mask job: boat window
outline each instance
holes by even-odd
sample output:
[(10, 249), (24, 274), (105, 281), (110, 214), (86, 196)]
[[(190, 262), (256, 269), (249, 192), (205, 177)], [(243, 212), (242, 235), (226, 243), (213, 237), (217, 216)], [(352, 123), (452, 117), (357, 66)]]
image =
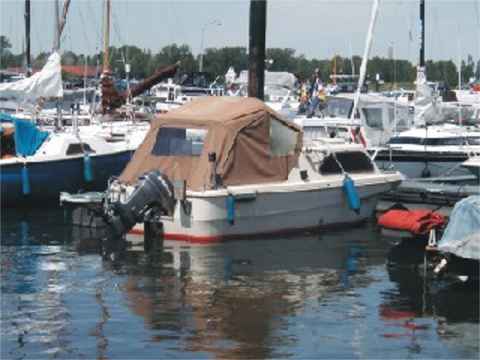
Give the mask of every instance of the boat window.
[(461, 145), (465, 145), (467, 140), (463, 137), (456, 137), (454, 138), (427, 138), (424, 140), (424, 144), (430, 146), (444, 146)]
[(362, 110), (365, 117), (367, 126), (372, 128), (383, 129), (382, 116), (382, 109), (380, 108), (363, 108)]
[(320, 166), (319, 170), (321, 174), (325, 175), (338, 174), (343, 173), (338, 163), (339, 161), (342, 166), (347, 173), (374, 172), (374, 167), (371, 160), (368, 155), (360, 151), (350, 151), (348, 152), (336, 152), (337, 162), (332, 154), (331, 154), (325, 158)]
[(395, 109), (391, 107), (388, 108), (389, 124), (394, 126), (396, 118), (395, 120), (396, 115), (395, 110)]
[(313, 126), (309, 126), (307, 127), (303, 127), (303, 141), (305, 145), (309, 145), (312, 141), (316, 139), (329, 137), (329, 135), (325, 127)]
[(469, 145), (480, 145), (480, 137), (468, 137), (467, 140)]
[(412, 137), (403, 136), (399, 137), (392, 137), (388, 142), (388, 144), (413, 144), (420, 145), (423, 143), (423, 139), (418, 137)]
[(329, 97), (327, 100), (327, 107), (325, 111), (329, 117), (334, 117), (349, 118), (353, 107), (353, 100), (341, 98)]
[(66, 151), (66, 155), (76, 155), (86, 153), (95, 153), (95, 151), (91, 148), (89, 144), (85, 143), (81, 144), (82, 143), (73, 143), (68, 146), (68, 147)]
[(297, 143), (298, 132), (271, 117), (270, 124), (270, 148), (272, 155), (277, 156), (284, 156), (288, 155), (293, 154)]
[(204, 142), (207, 132), (205, 129), (185, 128), (177, 128), (163, 127), (158, 130), (156, 141), (151, 153), (158, 156), (200, 156), (202, 152)]

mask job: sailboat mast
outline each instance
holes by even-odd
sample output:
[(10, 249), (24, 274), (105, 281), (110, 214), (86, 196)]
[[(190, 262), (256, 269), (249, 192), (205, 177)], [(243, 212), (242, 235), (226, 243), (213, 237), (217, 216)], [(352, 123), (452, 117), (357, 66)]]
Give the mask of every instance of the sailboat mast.
[(425, 0), (420, 0), (420, 13), (421, 33), (420, 54), (420, 59), (419, 66), (421, 67), (425, 67)]
[(86, 97), (87, 87), (87, 55), (84, 55), (84, 74), (83, 85), (84, 89), (83, 94), (83, 104), (86, 105), (87, 103), (87, 99), (86, 101), (87, 95)]
[(109, 51), (110, 29), (111, 4), (111, 0), (105, 0), (104, 19), (104, 47), (103, 68), (103, 73), (110, 72)]
[(357, 111), (361, 90), (363, 86), (367, 71), (367, 64), (371, 49), (373, 40), (373, 34), (375, 27), (376, 21), (378, 16), (379, 0), (373, 0), (370, 22), (368, 28), (365, 46), (361, 64), (359, 72), (359, 78), (357, 88), (354, 97), (354, 102), (352, 110), (351, 109), (350, 119), (353, 120)]
[(30, 38), (30, 0), (25, 0), (25, 26), (26, 48), (26, 74), (28, 78), (32, 73), (31, 59)]
[(60, 47), (60, 24), (59, 5), (59, 1), (55, 0), (53, 4), (54, 4), (54, 43), (53, 47), (54, 51), (58, 51)]

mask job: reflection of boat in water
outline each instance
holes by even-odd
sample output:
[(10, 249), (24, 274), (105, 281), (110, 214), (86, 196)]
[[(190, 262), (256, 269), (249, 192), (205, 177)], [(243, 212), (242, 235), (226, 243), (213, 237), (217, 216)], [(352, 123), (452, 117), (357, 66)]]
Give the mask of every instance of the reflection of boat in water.
[[(276, 355), (270, 343), (282, 346), (293, 340), (281, 335), (291, 318), (300, 316), (311, 303), (323, 303), (336, 302), (335, 298), (371, 284), (373, 279), (366, 275), (366, 270), (369, 266), (382, 264), (384, 257), (384, 243), (371, 238), (370, 228), (355, 228), (351, 237), (344, 231), (333, 232), (321, 237), (310, 235), (249, 242), (235, 241), (207, 246), (167, 240), (164, 244), (163, 264), (152, 262), (152, 256), (139, 251), (128, 254), (124, 258), (132, 272), (122, 289), (129, 307), (134, 313), (143, 317), (147, 326), (155, 329), (159, 334), (154, 341), (164, 341), (184, 327), (195, 328), (185, 340), (185, 351), (198, 353), (207, 352), (223, 358), (272, 357)], [(361, 308), (347, 309), (351, 316), (360, 316)], [(134, 274), (148, 274), (140, 278)]]
[(450, 348), (454, 351), (462, 349), (465, 358), (469, 358), (478, 353), (479, 319), (479, 301), (478, 284), (470, 282), (466, 284), (461, 282), (448, 280), (434, 281), (422, 275), (423, 253), (418, 251), (418, 247), (402, 244), (391, 249), (388, 255), (388, 262), (387, 269), (390, 280), (395, 284), (395, 288), (383, 294), (383, 303), (380, 308), (380, 315), (385, 323), (386, 332), (384, 336), (394, 338), (408, 338), (411, 342), (410, 346), (414, 347), (418, 350), (425, 346), (425, 335), (432, 326), (439, 338)]

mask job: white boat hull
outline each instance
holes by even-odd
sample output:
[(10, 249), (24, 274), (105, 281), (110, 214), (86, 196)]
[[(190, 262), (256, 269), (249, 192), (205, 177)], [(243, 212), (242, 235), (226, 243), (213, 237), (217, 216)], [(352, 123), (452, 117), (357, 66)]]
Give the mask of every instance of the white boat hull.
[(376, 160), (376, 163), (379, 169), (384, 170), (395, 170), (400, 172), (408, 178), (410, 179), (421, 178), (425, 177), (425, 169), (428, 169), (429, 173), (429, 177), (458, 176), (465, 176), (471, 174), (466, 168), (462, 167), (460, 162), (456, 161), (448, 162), (450, 161), (444, 161), (440, 162), (430, 161), (426, 163), (419, 161), (388, 161)]
[[(187, 197), (191, 204), (191, 210), (190, 215), (186, 213), (184, 207), (178, 202), (173, 217), (162, 217), (165, 239), (179, 240), (195, 242), (214, 242), (232, 238), (248, 237), (269, 234), (281, 234), (300, 231), (308, 229), (328, 228), (350, 224), (361, 223), (372, 215), (379, 195), (389, 190), (399, 182), (395, 181), (361, 186), (356, 187), (361, 200), (361, 208), (358, 214), (350, 209), (341, 186), (304, 191), (283, 192), (285, 191), (261, 192), (238, 196), (235, 201), (235, 212), (234, 221), (229, 221), (226, 200), (228, 195), (220, 196)], [(133, 233), (143, 233), (143, 224), (139, 224), (133, 229)]]

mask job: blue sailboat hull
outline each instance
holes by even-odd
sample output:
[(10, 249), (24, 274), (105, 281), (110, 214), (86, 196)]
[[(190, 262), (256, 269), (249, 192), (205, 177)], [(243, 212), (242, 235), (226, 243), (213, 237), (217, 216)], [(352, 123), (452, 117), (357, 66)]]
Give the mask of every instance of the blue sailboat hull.
[(84, 170), (84, 157), (38, 162), (31, 162), (27, 163), (30, 193), (25, 196), (22, 179), (22, 173), (24, 165), (22, 163), (4, 164), (0, 165), (1, 207), (34, 206), (43, 206), (47, 203), (59, 203), (59, 193), (63, 191), (75, 193), (81, 191), (105, 191), (109, 177), (119, 175), (131, 158), (131, 150), (112, 154), (91, 156), (91, 167), (93, 178), (91, 182), (85, 181)]

